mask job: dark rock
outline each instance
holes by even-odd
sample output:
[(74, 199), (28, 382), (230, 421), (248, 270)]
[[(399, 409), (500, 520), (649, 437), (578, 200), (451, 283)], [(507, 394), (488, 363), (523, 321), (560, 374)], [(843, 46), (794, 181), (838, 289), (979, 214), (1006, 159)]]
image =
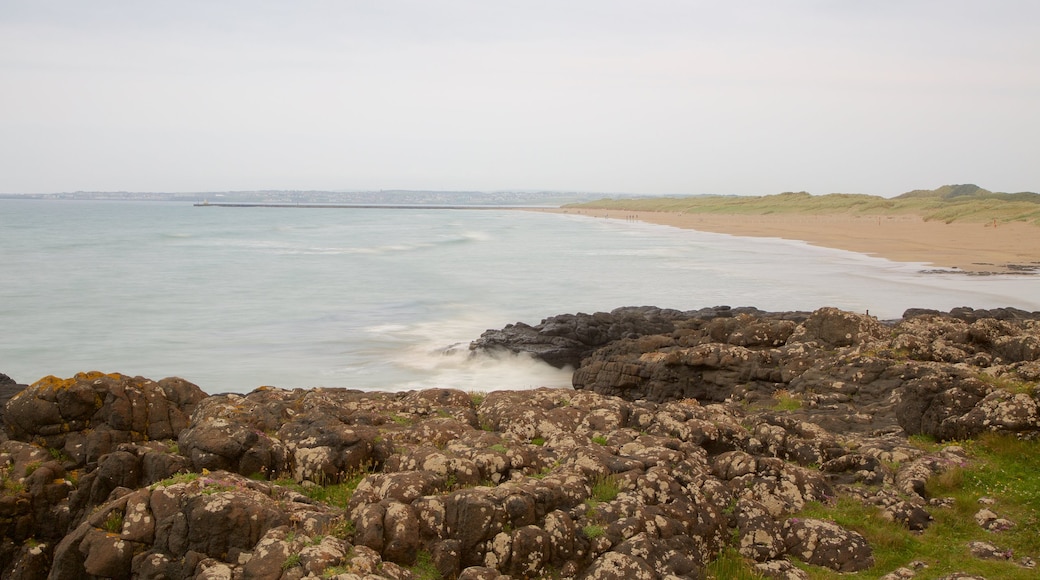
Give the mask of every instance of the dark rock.
[(516, 353), (525, 353), (559, 368), (576, 367), (586, 355), (596, 348), (621, 338), (633, 338), (640, 335), (670, 333), (675, 327), (675, 321), (687, 318), (682, 312), (652, 307), (627, 307), (613, 310), (609, 313), (601, 312), (593, 314), (564, 314), (544, 319), (540, 324), (533, 326), (518, 322), (499, 330), (488, 330), (470, 344), (470, 349), (488, 351), (505, 350)]
[[(5, 374), (0, 373), (0, 422), (2, 422), (6, 405), (10, 399), (26, 388), (27, 385), (18, 383)], [(0, 438), (6, 438), (6, 433), (0, 430)]]

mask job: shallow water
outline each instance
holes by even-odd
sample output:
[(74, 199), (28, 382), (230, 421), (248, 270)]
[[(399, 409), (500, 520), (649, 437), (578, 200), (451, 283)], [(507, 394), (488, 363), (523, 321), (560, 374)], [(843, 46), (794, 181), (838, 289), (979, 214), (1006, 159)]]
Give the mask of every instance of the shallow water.
[(767, 310), (809, 310), (828, 305), (895, 319), (908, 307), (938, 308), (1011, 306), (1040, 311), (1040, 278), (1017, 276), (970, 277), (959, 274), (922, 274), (923, 265), (900, 263), (783, 240), (733, 237), (633, 222), (509, 210), (200, 208), (178, 203), (0, 200), (0, 322), (0, 371), (24, 383), (49, 374), (68, 376), (80, 371), (98, 370), (150, 377), (182, 376), (210, 392), (246, 392), (260, 385), (287, 387), (333, 386), (396, 390), (440, 385), (473, 390), (569, 385), (570, 374), (526, 359), (470, 357), (467, 344), (484, 330), (519, 321), (534, 323), (550, 315), (644, 304), (688, 310), (717, 305), (751, 305)]

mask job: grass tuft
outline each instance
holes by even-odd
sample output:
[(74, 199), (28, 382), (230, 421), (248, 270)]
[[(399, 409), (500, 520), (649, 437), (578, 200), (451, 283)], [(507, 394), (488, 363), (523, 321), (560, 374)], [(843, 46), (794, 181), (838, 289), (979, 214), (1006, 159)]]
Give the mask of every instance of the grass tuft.
[(409, 568), (416, 580), (439, 580), (443, 577), (440, 572), (436, 567), (433, 562), (431, 554), (425, 550), (420, 550), (417, 555), (415, 564)]
[(591, 488), (591, 499), (596, 502), (607, 502), (615, 500), (620, 492), (620, 486), (616, 478), (610, 475), (596, 477), (593, 481)]
[(747, 560), (743, 558), (735, 548), (728, 547), (716, 559), (708, 564), (705, 569), (707, 578), (715, 580), (765, 580), (765, 577), (755, 571)]

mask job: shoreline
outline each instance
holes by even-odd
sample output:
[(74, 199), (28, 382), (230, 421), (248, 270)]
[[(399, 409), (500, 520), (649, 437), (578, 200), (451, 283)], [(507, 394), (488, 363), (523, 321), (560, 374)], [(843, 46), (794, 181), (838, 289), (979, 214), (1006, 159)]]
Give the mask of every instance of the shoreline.
[(803, 241), (812, 245), (855, 252), (899, 262), (917, 262), (968, 274), (1031, 274), (1040, 272), (1040, 228), (1021, 222), (999, 224), (983, 223), (947, 223), (936, 221), (927, 221), (916, 215), (886, 216), (836, 214), (728, 214), (616, 210), (581, 208), (538, 208), (533, 211), (612, 219), (632, 220), (686, 229), (748, 237), (768, 237)]

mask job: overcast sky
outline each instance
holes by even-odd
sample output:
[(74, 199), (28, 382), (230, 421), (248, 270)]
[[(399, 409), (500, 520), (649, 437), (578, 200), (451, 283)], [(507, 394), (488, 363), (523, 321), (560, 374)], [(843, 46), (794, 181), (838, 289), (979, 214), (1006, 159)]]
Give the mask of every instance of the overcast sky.
[(584, 0), (158, 1), (4, 0), (0, 5), (0, 193), (41, 193), (84, 190), (173, 192), (272, 189), (420, 189), (459, 190), (540, 189), (657, 194), (767, 194), (789, 191), (870, 193), (886, 196), (953, 183), (974, 183), (995, 191), (1040, 191), (1040, 3), (1035, 0), (748, 1)]

